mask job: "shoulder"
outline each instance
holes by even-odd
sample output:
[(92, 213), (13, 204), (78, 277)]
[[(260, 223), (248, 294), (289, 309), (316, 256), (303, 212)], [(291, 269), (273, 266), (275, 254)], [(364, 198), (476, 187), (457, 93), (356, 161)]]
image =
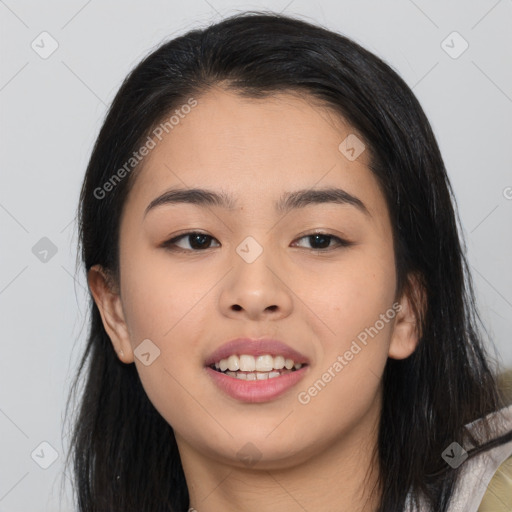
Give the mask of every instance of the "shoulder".
[(512, 454), (502, 463), (494, 474), (488, 486), (483, 499), (477, 512), (508, 512), (512, 511)]
[[(449, 508), (449, 512), (512, 512), (512, 440), (484, 451), (467, 460), (463, 465)], [(489, 419), (497, 426), (496, 433), (499, 436), (512, 431), (512, 404), (491, 415)], [(467, 426), (469, 430), (476, 434), (479, 421)], [(469, 450), (472, 446), (463, 446)]]
[[(466, 453), (474, 447), (471, 442), (460, 447), (462, 455), (466, 454), (466, 461), (462, 463), (461, 470), (453, 491), (448, 508), (448, 512), (512, 512), (512, 440), (510, 440), (473, 456), (468, 458)], [(498, 437), (512, 431), (512, 404), (492, 414), (488, 418), (496, 427), (495, 433)], [(410, 490), (407, 496), (404, 512), (416, 511), (412, 504), (413, 498)], [(465, 426), (474, 434), (478, 434), (480, 419)], [(426, 512), (430, 511), (421, 495), (419, 498), (420, 512)]]
[[(512, 455), (509, 455), (500, 465), (492, 477), (488, 485), (485, 493), (477, 512), (508, 512), (512, 511)], [(512, 404), (512, 368), (499, 376), (499, 386), (508, 402)], [(509, 406), (506, 410), (510, 411), (512, 407)], [(512, 421), (508, 423), (511, 430), (511, 425)]]

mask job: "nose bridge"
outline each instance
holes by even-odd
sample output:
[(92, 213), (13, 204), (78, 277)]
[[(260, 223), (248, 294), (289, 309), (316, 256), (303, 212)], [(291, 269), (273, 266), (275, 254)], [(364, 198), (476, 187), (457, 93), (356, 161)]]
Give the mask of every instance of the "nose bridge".
[(291, 300), (287, 288), (279, 277), (279, 270), (273, 267), (278, 266), (279, 255), (273, 254), (270, 245), (265, 246), (253, 236), (247, 236), (236, 246), (233, 258), (233, 269), (229, 278), (226, 282), (222, 292), (221, 306), (226, 315), (235, 312), (244, 312), (252, 318), (256, 318), (260, 315), (271, 313), (281, 315), (287, 314), (291, 306)]
[[(234, 278), (236, 282), (240, 284), (241, 291), (251, 294), (261, 295), (265, 294), (266, 297), (271, 297), (275, 288), (274, 276), (271, 270), (272, 266), (272, 261), (276, 258), (272, 258), (271, 249), (268, 239), (265, 239), (264, 245), (252, 236), (247, 236), (238, 245), (235, 250), (236, 256), (234, 259)], [(262, 236), (257, 237), (262, 241)]]

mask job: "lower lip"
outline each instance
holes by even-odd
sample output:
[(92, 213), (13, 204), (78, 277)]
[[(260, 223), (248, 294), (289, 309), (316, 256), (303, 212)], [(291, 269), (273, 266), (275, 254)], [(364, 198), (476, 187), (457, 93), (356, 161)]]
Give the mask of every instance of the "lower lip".
[(224, 392), (233, 398), (245, 402), (254, 403), (270, 401), (277, 398), (285, 393), (294, 386), (304, 377), (307, 367), (306, 366), (298, 370), (277, 377), (261, 380), (248, 381), (229, 376), (208, 367), (206, 369), (215, 384)]

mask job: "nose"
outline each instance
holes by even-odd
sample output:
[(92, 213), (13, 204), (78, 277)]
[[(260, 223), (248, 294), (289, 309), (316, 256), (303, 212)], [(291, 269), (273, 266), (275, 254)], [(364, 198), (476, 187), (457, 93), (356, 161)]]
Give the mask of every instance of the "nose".
[(243, 318), (249, 320), (277, 320), (287, 317), (291, 312), (293, 304), (292, 292), (287, 284), (283, 270), (279, 266), (277, 258), (271, 258), (270, 251), (264, 250), (256, 260), (251, 262), (246, 261), (235, 252), (232, 262), (233, 267), (224, 280), (219, 300), (219, 305), (223, 315), (238, 319)]

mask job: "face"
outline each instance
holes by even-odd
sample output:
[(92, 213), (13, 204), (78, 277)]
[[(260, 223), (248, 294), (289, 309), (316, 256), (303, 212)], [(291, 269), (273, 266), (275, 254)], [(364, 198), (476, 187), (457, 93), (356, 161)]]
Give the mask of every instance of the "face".
[[(265, 99), (247, 99), (218, 88), (197, 98), (196, 105), (147, 155), (124, 207), (120, 228), (120, 289), (110, 295), (102, 289), (100, 272), (93, 268), (89, 282), (110, 338), (125, 364), (135, 364), (148, 398), (174, 430), (182, 453), (190, 449), (229, 464), (240, 465), (248, 458), (258, 459), (263, 468), (286, 467), (368, 432), (378, 419), (381, 400), (381, 377), (388, 357), (405, 358), (414, 351), (416, 340), (407, 297), (396, 297), (396, 277), (391, 224), (384, 197), (368, 166), (370, 149), (363, 150), (361, 139), (338, 115), (290, 92)], [(202, 195), (171, 195), (174, 190), (204, 189), (226, 201), (206, 201)]]

